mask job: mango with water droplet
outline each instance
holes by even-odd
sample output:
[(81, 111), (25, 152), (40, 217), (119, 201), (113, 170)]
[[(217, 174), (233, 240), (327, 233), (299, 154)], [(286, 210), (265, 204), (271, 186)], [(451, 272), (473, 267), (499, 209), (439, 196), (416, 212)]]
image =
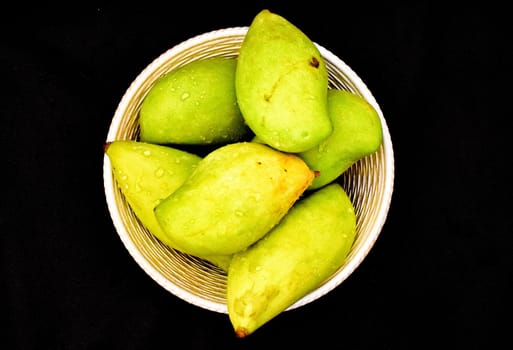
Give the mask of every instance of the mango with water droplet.
[(234, 253), (245, 249), (263, 236), (276, 225), (311, 183), (315, 175), (298, 156), (278, 151), (262, 144), (247, 142), (238, 142), (217, 148), (205, 156), (181, 187), (160, 203), (155, 209), (156, 218), (167, 235), (188, 253), (194, 255), (225, 255)]
[(260, 240), (244, 251), (234, 254), (227, 276), (227, 304), (229, 317), (237, 337), (246, 337), (277, 316), (303, 297), (317, 288), (343, 265), (355, 238), (356, 230), (356, 217), (354, 208), (350, 199), (339, 184), (334, 183), (308, 194), (296, 203), (278, 225)]
[(242, 116), (236, 100), (234, 81), (237, 58), (212, 57), (189, 62), (172, 70), (158, 79), (148, 92), (142, 103), (139, 115), (140, 131), (140, 141), (161, 144), (187, 144), (191, 145), (206, 144), (220, 144), (238, 141), (246, 135), (249, 130)]
[[(105, 144), (105, 154), (108, 156), (116, 183), (129, 205), (140, 222), (144, 226), (162, 242), (172, 248), (181, 250), (179, 246), (166, 235), (155, 218), (154, 209), (160, 202), (182, 185), (195, 168), (201, 159), (199, 156), (171, 147), (130, 140), (117, 140)], [(232, 256), (200, 256), (203, 258), (226, 271)]]
[(256, 15), (249, 27), (240, 48), (235, 77), (236, 98), (243, 116), (252, 131), (267, 144), (279, 150), (290, 152), (301, 152), (312, 148), (329, 135), (333, 129), (327, 111), (328, 76), (324, 60), (315, 44), (296, 26), (283, 17), (268, 10), (263, 10)]
[(362, 97), (354, 93), (344, 90), (329, 89), (328, 94), (328, 110), (334, 130), (330, 136), (324, 140), (320, 144), (305, 152), (298, 154), (308, 164), (310, 168), (319, 172), (319, 176), (316, 177), (309, 188), (309, 190), (321, 187), (333, 181), (357, 161), (377, 151), (382, 143), (382, 125), (377, 110), (367, 101)]

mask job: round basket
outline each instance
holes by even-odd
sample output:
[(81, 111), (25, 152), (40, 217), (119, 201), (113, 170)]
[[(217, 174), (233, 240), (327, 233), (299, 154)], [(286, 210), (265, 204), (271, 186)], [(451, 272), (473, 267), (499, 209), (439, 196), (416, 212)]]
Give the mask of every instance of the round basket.
[[(351, 68), (325, 48), (317, 44), (328, 70), (330, 88), (344, 89), (355, 93), (365, 98), (379, 113), (383, 128), (383, 142), (378, 152), (360, 160), (344, 173), (339, 180), (349, 195), (356, 209), (357, 221), (357, 237), (344, 265), (334, 274), (315, 290), (293, 304), (287, 310), (297, 308), (321, 297), (342, 283), (360, 264), (371, 249), (380, 233), (386, 219), (392, 196), (394, 176), (394, 162), (392, 144), (387, 125), (379, 105), (364, 83)], [(202, 260), (168, 248), (143, 227), (133, 213), (116, 184), (108, 157), (105, 154), (103, 168), (104, 188), (108, 207), (115, 229), (129, 253), (146, 273), (160, 285), (174, 295), (194, 305), (216, 312), (227, 313), (226, 296), (226, 273)], [(106, 141), (137, 139), (139, 131), (138, 114), (142, 102), (150, 88), (161, 76), (177, 67), (192, 61), (215, 56), (236, 57), (248, 27), (233, 27), (205, 33), (186, 40), (165, 52), (148, 65), (135, 79), (124, 94), (114, 114), (108, 133)]]

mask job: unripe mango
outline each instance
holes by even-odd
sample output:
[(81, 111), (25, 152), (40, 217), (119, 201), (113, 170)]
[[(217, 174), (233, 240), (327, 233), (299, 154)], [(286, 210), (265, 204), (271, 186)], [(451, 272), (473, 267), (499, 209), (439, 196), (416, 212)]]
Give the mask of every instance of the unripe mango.
[[(181, 250), (179, 246), (168, 237), (157, 222), (153, 209), (164, 199), (182, 185), (186, 178), (190, 175), (201, 159), (200, 157), (184, 151), (169, 147), (131, 140), (116, 140), (105, 145), (105, 153), (109, 158), (114, 177), (119, 188), (125, 197), (127, 202), (140, 222), (144, 226), (163, 243), (172, 248)], [(198, 256), (227, 271), (231, 256)]]
[(236, 100), (235, 89), (235, 71), (237, 62), (235, 58), (212, 57), (190, 62), (169, 72), (156, 81), (142, 102), (140, 113), (140, 141), (162, 144), (187, 144), (191, 145), (214, 144), (220, 144), (238, 141), (248, 133), (249, 129), (242, 116)]
[(382, 143), (382, 127), (380, 118), (375, 108), (362, 97), (354, 93), (344, 90), (329, 89), (328, 94), (328, 111), (333, 127), (333, 133), (318, 145), (307, 151), (299, 153), (300, 157), (308, 164), (310, 168), (319, 172), (319, 176), (316, 177), (308, 190), (316, 189), (333, 181), (358, 160), (377, 151)]
[(302, 152), (314, 147), (331, 133), (332, 127), (327, 111), (327, 100), (328, 78), (325, 63), (316, 45), (297, 27), (281, 16), (264, 9), (256, 15), (248, 29), (240, 48), (235, 77), (236, 97), (241, 111), (246, 122), (255, 134), (267, 144), (276, 149), (288, 152)]
[(313, 180), (314, 174), (298, 156), (281, 152), (262, 144), (247, 142), (240, 142), (219, 147), (204, 157), (184, 184), (158, 205), (155, 209), (156, 218), (167, 235), (188, 253), (194, 255), (227, 255), (245, 249), (263, 236), (278, 223)]
[(316, 288), (342, 266), (353, 243), (356, 232), (356, 217), (354, 208), (348, 196), (339, 184), (333, 183), (309, 194), (297, 202), (279, 224), (259, 241), (244, 251), (234, 254), (229, 268), (227, 280), (227, 303), (229, 317), (237, 336), (241, 338), (249, 335)]

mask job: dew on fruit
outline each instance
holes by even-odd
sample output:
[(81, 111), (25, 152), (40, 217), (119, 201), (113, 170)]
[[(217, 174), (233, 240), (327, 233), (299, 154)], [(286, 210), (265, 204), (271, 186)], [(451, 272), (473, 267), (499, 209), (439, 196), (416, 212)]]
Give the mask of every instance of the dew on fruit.
[(253, 273), (258, 272), (262, 270), (262, 266), (261, 265), (251, 264), (250, 263), (249, 269), (251, 273)]
[(325, 153), (327, 150), (327, 143), (325, 142), (321, 142), (318, 146), (318, 152), (321, 153)]
[(155, 172), (155, 176), (158, 178), (162, 177), (165, 173), (165, 170), (162, 168), (158, 168)]

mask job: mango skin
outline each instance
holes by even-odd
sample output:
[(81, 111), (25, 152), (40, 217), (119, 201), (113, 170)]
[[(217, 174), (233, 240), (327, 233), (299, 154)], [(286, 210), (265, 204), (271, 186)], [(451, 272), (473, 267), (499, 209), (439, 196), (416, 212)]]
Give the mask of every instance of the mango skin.
[(267, 10), (263, 10), (256, 15), (248, 29), (240, 48), (235, 77), (236, 95), (239, 107), (246, 122), (253, 132), (267, 144), (276, 149), (287, 152), (303, 152), (315, 146), (333, 131), (327, 111), (327, 100), (328, 78), (325, 63), (317, 47), (301, 30), (284, 18)]
[[(105, 145), (105, 153), (109, 158), (114, 177), (119, 188), (136, 216), (144, 227), (166, 245), (172, 248), (181, 250), (179, 246), (168, 237), (160, 226), (154, 214), (154, 209), (161, 201), (172, 193), (183, 184), (202, 158), (193, 154), (169, 147), (131, 140), (116, 140)], [(203, 256), (203, 258), (226, 272), (232, 256)]]
[(309, 188), (311, 190), (319, 188), (333, 181), (357, 161), (379, 150), (382, 143), (382, 126), (380, 118), (375, 108), (362, 97), (346, 90), (329, 89), (328, 94), (328, 111), (333, 127), (333, 133), (318, 145), (307, 151), (298, 154), (309, 166), (310, 168), (319, 172), (319, 176), (316, 177)]
[(159, 223), (168, 236), (179, 244), (187, 253), (195, 255), (229, 255), (244, 249), (259, 239), (278, 223), (313, 180), (314, 174), (302, 160), (295, 155), (280, 152), (262, 144), (247, 142), (240, 142), (219, 147), (205, 156), (182, 186), (159, 204), (155, 209), (155, 214)]
[(237, 337), (241, 338), (246, 337), (271, 320), (301, 298), (318, 287), (342, 266), (350, 250), (356, 236), (356, 217), (354, 208), (347, 194), (339, 184), (333, 183), (309, 194), (297, 202), (279, 224), (259, 241), (244, 251), (234, 254), (229, 268), (227, 280), (227, 303), (229, 317)]
[(191, 145), (220, 144), (239, 141), (250, 131), (242, 116), (236, 100), (234, 80), (237, 62), (235, 58), (212, 57), (190, 62), (169, 72), (157, 80), (147, 94), (142, 103), (139, 115), (140, 131), (140, 141), (161, 144), (186, 144)]

